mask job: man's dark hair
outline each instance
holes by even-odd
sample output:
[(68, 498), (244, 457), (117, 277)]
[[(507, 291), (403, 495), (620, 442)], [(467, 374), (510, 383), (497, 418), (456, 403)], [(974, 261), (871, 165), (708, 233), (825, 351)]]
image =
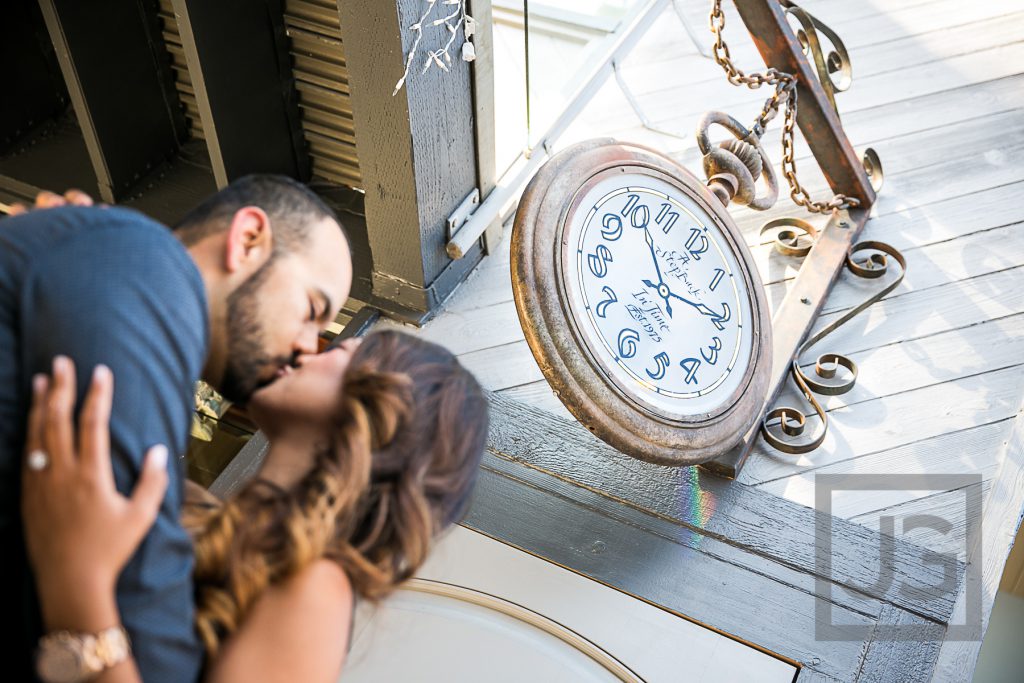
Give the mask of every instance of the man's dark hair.
[(307, 241), (312, 223), (328, 218), (341, 225), (336, 213), (305, 185), (286, 176), (265, 174), (253, 174), (239, 178), (195, 207), (172, 228), (185, 246), (190, 246), (211, 235), (227, 229), (234, 214), (243, 207), (256, 206), (265, 211), (271, 221), (273, 233), (273, 245), (272, 259), (300, 250)]

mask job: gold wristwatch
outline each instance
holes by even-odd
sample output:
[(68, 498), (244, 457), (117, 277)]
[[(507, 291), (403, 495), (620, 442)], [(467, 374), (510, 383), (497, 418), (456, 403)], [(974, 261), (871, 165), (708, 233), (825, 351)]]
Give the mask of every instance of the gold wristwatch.
[(36, 672), (45, 683), (79, 683), (89, 680), (101, 672), (127, 659), (131, 651), (127, 633), (122, 626), (115, 626), (94, 634), (73, 633), (68, 631), (60, 631), (45, 635), (40, 640), (36, 663)]

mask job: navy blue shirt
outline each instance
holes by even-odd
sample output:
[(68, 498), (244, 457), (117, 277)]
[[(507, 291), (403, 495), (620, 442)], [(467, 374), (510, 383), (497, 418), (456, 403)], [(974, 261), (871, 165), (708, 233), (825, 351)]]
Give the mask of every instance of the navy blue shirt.
[(117, 601), (142, 677), (148, 683), (179, 683), (197, 680), (202, 662), (202, 648), (193, 626), (192, 543), (178, 520), (183, 497), (184, 461), (193, 401), (193, 384), (203, 368), (208, 341), (208, 321), (204, 284), (186, 249), (167, 228), (129, 209), (67, 207), (38, 211), (0, 221), (0, 553), (0, 600), (4, 634), (21, 634), (23, 638), (0, 638), (0, 661), (13, 680), (32, 680), (31, 659), (41, 630), (37, 602), (25, 554), (20, 517), (20, 472), (33, 373), (49, 372), (54, 355), (64, 354), (75, 360), (80, 400), (85, 393), (95, 364), (109, 365), (114, 374), (114, 402), (111, 421), (112, 458), (117, 488), (126, 495), (134, 489), (147, 448), (161, 442), (170, 448), (169, 485), (158, 519), (118, 580)]

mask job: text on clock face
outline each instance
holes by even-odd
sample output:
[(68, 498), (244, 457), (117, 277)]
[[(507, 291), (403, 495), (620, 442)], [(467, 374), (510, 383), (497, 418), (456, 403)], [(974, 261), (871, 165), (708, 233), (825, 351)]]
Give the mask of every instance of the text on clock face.
[(736, 260), (726, 253), (727, 246), (719, 230), (709, 221), (702, 221), (673, 196), (650, 187), (626, 186), (606, 193), (590, 206), (576, 240), (578, 281), (590, 325), (596, 330), (604, 350), (615, 363), (646, 388), (666, 397), (684, 398), (705, 395), (720, 386), (736, 368), (744, 330), (744, 316), (736, 274)]

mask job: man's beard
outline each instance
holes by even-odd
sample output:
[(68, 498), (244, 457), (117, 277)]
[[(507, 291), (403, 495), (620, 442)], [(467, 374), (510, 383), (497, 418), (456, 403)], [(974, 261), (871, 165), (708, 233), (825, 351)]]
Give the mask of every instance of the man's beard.
[(224, 374), (219, 392), (229, 401), (245, 404), (255, 391), (273, 382), (276, 378), (278, 369), (293, 362), (291, 357), (274, 357), (266, 353), (264, 346), (264, 330), (259, 318), (259, 300), (262, 288), (270, 272), (272, 258), (232, 293), (227, 300), (227, 338), (228, 355)]

